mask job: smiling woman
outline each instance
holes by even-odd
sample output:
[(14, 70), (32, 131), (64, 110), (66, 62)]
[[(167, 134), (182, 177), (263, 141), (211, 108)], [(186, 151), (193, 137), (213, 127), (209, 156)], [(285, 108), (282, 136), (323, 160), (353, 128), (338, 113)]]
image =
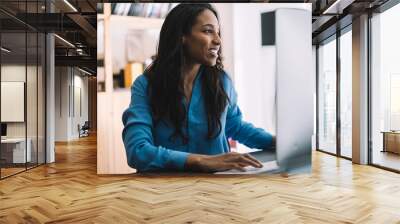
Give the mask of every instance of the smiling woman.
[(264, 130), (242, 120), (242, 115), (237, 103), (237, 96), (230, 78), (223, 69), (221, 54), (221, 46), (220, 27), (217, 12), (210, 4), (180, 4), (169, 12), (161, 29), (157, 54), (153, 63), (145, 70), (144, 74), (138, 77), (132, 86), (132, 93), (130, 106), (123, 114), (124, 129), (122, 135), (127, 155), (128, 164), (140, 172), (147, 171), (170, 171), (170, 170), (211, 172), (232, 169), (244, 170), (245, 166), (262, 167), (261, 163), (250, 155), (230, 152), (228, 137), (236, 140), (251, 148), (267, 149), (272, 142), (272, 136)]

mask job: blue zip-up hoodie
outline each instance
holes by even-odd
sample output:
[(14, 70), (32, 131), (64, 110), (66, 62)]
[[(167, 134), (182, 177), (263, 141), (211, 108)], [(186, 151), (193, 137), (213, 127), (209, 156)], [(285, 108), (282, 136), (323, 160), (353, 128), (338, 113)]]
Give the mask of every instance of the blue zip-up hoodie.
[(242, 120), (242, 114), (237, 104), (237, 96), (232, 81), (225, 72), (223, 76), (223, 85), (230, 101), (221, 117), (222, 130), (218, 136), (209, 140), (206, 138), (208, 130), (206, 114), (202, 94), (202, 85), (201, 81), (202, 69), (200, 68), (193, 83), (191, 100), (188, 105), (184, 102), (188, 107), (187, 120), (188, 127), (183, 129), (183, 131), (189, 140), (186, 145), (181, 138), (169, 138), (174, 132), (174, 128), (165, 124), (164, 122), (158, 122), (155, 127), (153, 121), (147, 91), (148, 82), (146, 75), (140, 75), (134, 82), (131, 88), (131, 102), (128, 108), (124, 112), (122, 118), (124, 126), (122, 136), (126, 151), (128, 164), (131, 167), (137, 169), (138, 172), (149, 171), (153, 171), (184, 170), (184, 165), (188, 156), (190, 153), (210, 155), (214, 155), (226, 153), (230, 151), (228, 140), (229, 137), (251, 148), (266, 149), (272, 142), (272, 136), (264, 130)]

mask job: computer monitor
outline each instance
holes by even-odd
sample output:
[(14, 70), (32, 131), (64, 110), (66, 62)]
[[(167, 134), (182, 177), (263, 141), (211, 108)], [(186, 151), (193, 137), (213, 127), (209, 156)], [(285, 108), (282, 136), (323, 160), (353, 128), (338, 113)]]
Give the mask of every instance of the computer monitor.
[[(311, 151), (312, 147), (311, 142), (313, 131), (313, 91), (315, 86), (315, 82), (312, 70), (311, 24), (308, 22), (311, 18), (311, 13), (305, 10), (291, 9), (278, 9), (276, 12), (276, 25), (277, 29), (276, 33), (277, 63), (276, 67), (277, 73), (276, 81), (277, 107), (277, 126), (276, 134), (277, 160), (280, 167), (287, 171), (292, 173), (307, 172), (311, 171)], [(288, 30), (296, 34), (296, 38), (289, 38)], [(287, 23), (288, 18), (297, 23)]]
[[(276, 160), (279, 167), (275, 172), (302, 173), (311, 171), (311, 151), (312, 147), (311, 143), (313, 131), (313, 93), (315, 82), (312, 70), (311, 25), (308, 21), (312, 18), (309, 11), (294, 9), (278, 9), (275, 13), (275, 21), (276, 32), (275, 45), (277, 54), (276, 63), (276, 108)], [(262, 162), (271, 161), (273, 158), (269, 152), (262, 152), (250, 153)], [(297, 23), (287, 23), (288, 18)], [(292, 35), (287, 34), (292, 32), (297, 35), (294, 39)]]
[(3, 136), (7, 136), (7, 124), (5, 123), (1, 123), (1, 134), (2, 138)]

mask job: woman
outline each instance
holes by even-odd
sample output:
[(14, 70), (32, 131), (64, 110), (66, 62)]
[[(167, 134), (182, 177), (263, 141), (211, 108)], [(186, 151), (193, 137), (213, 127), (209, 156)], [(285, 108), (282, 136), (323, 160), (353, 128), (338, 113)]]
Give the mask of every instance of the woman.
[(141, 76), (136, 79), (132, 87), (132, 96), (130, 105), (123, 115), (124, 129), (122, 133), (127, 155), (128, 164), (139, 172), (148, 171), (187, 170), (205, 172), (223, 171), (230, 169), (237, 169), (245, 172), (245, 166), (262, 167), (261, 163), (249, 154), (241, 154), (230, 151), (228, 138), (232, 138), (252, 148), (267, 149), (272, 143), (272, 136), (263, 130), (243, 121), (241, 113), (236, 103), (237, 97), (230, 78), (223, 70), (221, 58), (221, 43), (218, 17), (216, 12), (210, 4), (180, 4), (171, 10), (167, 16), (161, 29), (157, 54), (154, 61)]

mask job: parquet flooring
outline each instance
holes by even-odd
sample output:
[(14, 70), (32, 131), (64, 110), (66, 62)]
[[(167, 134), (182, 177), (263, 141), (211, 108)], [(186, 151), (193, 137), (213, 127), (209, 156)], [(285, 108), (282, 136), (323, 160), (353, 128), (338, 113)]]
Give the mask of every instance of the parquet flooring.
[[(25, 164), (5, 164), (5, 166), (1, 168), (1, 178), (5, 178), (12, 175), (22, 172), (28, 169), (32, 169), (36, 167), (37, 167), (36, 161), (31, 163), (27, 163), (25, 168)], [(41, 163), (40, 165), (42, 165)]]
[(0, 223), (181, 223), (351, 223), (400, 223), (400, 175), (369, 166), (354, 165), (349, 161), (318, 152), (313, 153), (313, 172), (309, 174), (295, 175), (287, 177), (277, 175), (247, 176), (216, 176), (205, 174), (173, 174), (122, 175), (100, 176), (96, 174), (96, 137), (92, 136), (74, 142), (56, 145), (56, 163), (42, 166), (0, 181)]
[(387, 167), (397, 170), (400, 170), (400, 154), (396, 154), (391, 152), (383, 152), (376, 150), (374, 152), (372, 160), (373, 160), (374, 164), (376, 164)]
[(22, 171), (26, 170), (25, 167), (21, 168), (23, 167), (19, 168), (7, 168), (9, 167), (5, 168), (4, 167), (2, 168), (1, 169), (1, 176), (2, 178), (5, 177), (15, 174)]

